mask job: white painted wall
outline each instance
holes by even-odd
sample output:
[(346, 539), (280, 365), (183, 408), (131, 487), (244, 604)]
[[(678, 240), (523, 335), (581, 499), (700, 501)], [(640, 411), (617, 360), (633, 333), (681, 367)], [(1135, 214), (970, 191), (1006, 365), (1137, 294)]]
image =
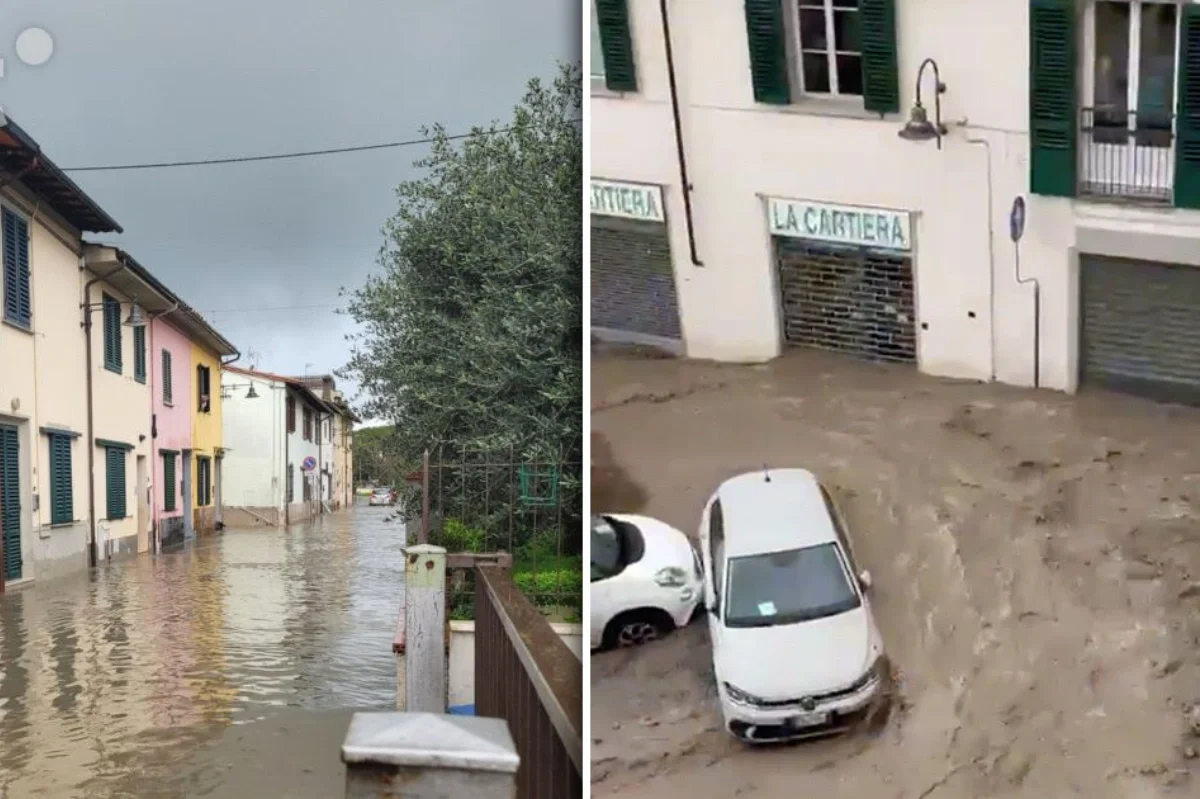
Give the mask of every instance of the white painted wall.
[[(473, 704), (475, 699), (474, 683), (475, 655), (475, 621), (452, 621), (449, 661), (448, 705), (453, 706)], [(582, 658), (583, 645), (582, 640), (583, 626), (575, 624), (553, 623), (551, 627), (578, 658)]]
[[(315, 459), (319, 458), (317, 436), (319, 425), (319, 417), (316, 409), (307, 404), (301, 393), (292, 391), (296, 404), (296, 430), (288, 435), (288, 462), (294, 465), (293, 477), (294, 483), (293, 504), (304, 502), (303, 481), (308, 478), (301, 470), (301, 465), (305, 457), (311, 456)], [(304, 410), (307, 406), (313, 416), (313, 439), (309, 441), (304, 439)], [(332, 459), (331, 445), (326, 443), (322, 445), (325, 458)], [(318, 468), (311, 473), (315, 476), (320, 473), (319, 461)], [(320, 483), (314, 482), (314, 497), (316, 497), (316, 487)]]
[[(896, 136), (907, 113), (881, 120), (852, 107), (797, 103), (785, 109), (753, 102), (742, 0), (669, 0), (685, 147), (688, 157), (700, 268), (690, 262), (671, 115), (658, 3), (629, 3), (640, 92), (616, 97), (593, 87), (591, 102), (592, 177), (663, 185), (688, 356), (748, 362), (770, 359), (781, 352), (781, 331), (764, 197), (772, 196), (907, 210), (913, 214), (917, 296), (919, 363), (929, 373), (1029, 385), (1033, 379), (1033, 291), (1014, 280), (1014, 248), (1008, 236), (1008, 212), (1015, 195), (1027, 195), (1028, 222), (1020, 253), (1022, 273), (1040, 280), (1042, 311), (1041, 381), (1047, 387), (1073, 391), (1076, 385), (1077, 276), (1071, 251), (1083, 227), (1174, 235), (1200, 244), (1200, 212), (1171, 209), (1142, 210), (1069, 199), (1029, 196), (1028, 79), (1028, 3), (1017, 0), (930, 0), (896, 3), (902, 109), (911, 107), (917, 70), (923, 58), (935, 57), (948, 90), (942, 97), (942, 119), (953, 128), (939, 151), (934, 143), (907, 142)], [(924, 101), (931, 108), (932, 73), (926, 71)]]
[[(237, 386), (226, 391), (227, 397), (223, 402), (222, 437), (226, 451), (222, 468), (222, 496), (226, 507), (273, 508), (282, 513), (284, 501), (284, 473), (285, 388), (282, 382), (226, 370), (221, 373), (222, 387)], [(246, 399), (250, 382), (259, 396), (254, 399)]]

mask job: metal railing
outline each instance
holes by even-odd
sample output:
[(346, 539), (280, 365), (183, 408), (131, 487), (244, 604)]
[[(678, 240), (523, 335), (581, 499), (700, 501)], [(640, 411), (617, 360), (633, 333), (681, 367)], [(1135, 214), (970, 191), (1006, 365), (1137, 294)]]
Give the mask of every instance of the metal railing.
[(1080, 196), (1126, 200), (1156, 204), (1172, 202), (1173, 194), (1174, 162), (1174, 115), (1168, 111), (1147, 109), (1132, 111), (1110, 107), (1080, 108), (1080, 166), (1078, 192)]
[(491, 566), (481, 566), (474, 569), (475, 666), (475, 714), (507, 720), (521, 761), (517, 776), (518, 799), (570, 799), (583, 796), (582, 771), (582, 664), (528, 598), (517, 588), (507, 570)]

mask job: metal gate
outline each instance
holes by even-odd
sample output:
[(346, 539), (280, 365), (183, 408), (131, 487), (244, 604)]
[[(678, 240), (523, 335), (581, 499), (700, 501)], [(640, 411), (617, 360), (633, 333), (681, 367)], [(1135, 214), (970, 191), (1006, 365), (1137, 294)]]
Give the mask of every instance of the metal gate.
[(19, 580), (22, 575), (20, 482), (18, 428), (8, 425), (0, 425), (0, 506), (2, 537), (4, 572), (5, 581)]
[(1080, 258), (1080, 382), (1164, 400), (1200, 404), (1200, 268), (1089, 255)]
[(777, 241), (779, 283), (784, 335), (787, 344), (838, 351), (869, 361), (912, 363), (916, 361), (916, 341), (914, 311), (914, 287), (911, 258), (861, 248), (832, 246), (803, 240), (779, 237)]
[(593, 215), (591, 229), (591, 327), (675, 341), (681, 338), (676, 289), (666, 224)]

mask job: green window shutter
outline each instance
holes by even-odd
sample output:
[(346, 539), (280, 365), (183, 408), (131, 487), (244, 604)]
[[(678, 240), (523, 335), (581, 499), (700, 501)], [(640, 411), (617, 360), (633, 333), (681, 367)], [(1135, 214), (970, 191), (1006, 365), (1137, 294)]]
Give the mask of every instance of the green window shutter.
[(162, 390), (163, 402), (168, 405), (172, 403), (173, 399), (172, 374), (172, 358), (171, 354), (168, 350), (162, 349)]
[(124, 519), (126, 515), (126, 478), (125, 469), (126, 455), (125, 450), (115, 447), (109, 447), (105, 449), (106, 457), (106, 499), (107, 519), (112, 520)]
[(596, 8), (596, 16), (602, 51), (606, 87), (613, 91), (632, 92), (637, 90), (636, 68), (629, 22), (627, 0), (594, 0)]
[(791, 103), (791, 98), (785, 27), (781, 0), (745, 0), (745, 13), (754, 97), (757, 102), (780, 105)]
[(1186, 4), (1181, 7), (1181, 17), (1178, 91), (1176, 128), (1177, 132), (1174, 184), (1174, 202), (1177, 207), (1200, 209), (1200, 6)]
[(51, 524), (67, 524), (74, 520), (72, 485), (72, 475), (71, 452), (72, 440), (68, 436), (52, 434), (48, 436), (50, 461), (50, 490)]
[(881, 114), (896, 113), (900, 110), (895, 0), (859, 0), (862, 58), (862, 74), (864, 109)]
[(146, 339), (144, 327), (134, 328), (133, 334), (134, 338), (134, 366), (135, 378), (139, 383), (146, 383)]
[(1032, 193), (1047, 196), (1074, 197), (1076, 192), (1077, 146), (1076, 94), (1077, 88), (1075, 0), (1030, 0), (1030, 189)]
[(119, 374), (122, 372), (121, 334), (120, 302), (106, 294), (102, 296), (104, 348), (104, 364), (106, 368)]
[(4, 549), (5, 580), (21, 579), (22, 574), (21, 527), (22, 512), (20, 500), (21, 494), (19, 458), (19, 440), (17, 427), (0, 424), (0, 515), (0, 544)]
[(31, 300), (28, 225), (25, 220), (5, 207), (2, 213), (2, 223), (0, 227), (0, 236), (3, 240), (3, 270), (4, 292), (3, 314), (5, 320), (26, 328), (30, 327), (32, 315)]
[(163, 510), (169, 512), (176, 510), (176, 498), (177, 490), (175, 470), (176, 455), (168, 453), (163, 455)]

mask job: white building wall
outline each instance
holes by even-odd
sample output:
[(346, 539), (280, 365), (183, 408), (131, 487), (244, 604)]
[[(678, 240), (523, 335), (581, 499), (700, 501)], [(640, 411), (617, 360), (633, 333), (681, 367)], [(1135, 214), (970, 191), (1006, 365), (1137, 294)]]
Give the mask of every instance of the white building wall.
[[(298, 392), (294, 394), (296, 404), (296, 430), (288, 435), (288, 462), (294, 465), (293, 475), (294, 487), (293, 504), (302, 503), (304, 499), (303, 486), (306, 476), (301, 467), (305, 457), (311, 456), (318, 460), (317, 432), (319, 425), (319, 417), (316, 410), (307, 404)], [(307, 406), (313, 416), (313, 437), (311, 441), (304, 440), (304, 410)], [(330, 445), (324, 444), (325, 458), (331, 458)], [(311, 474), (315, 476), (320, 473), (319, 460), (318, 466)], [(319, 483), (314, 481), (314, 493)]]
[[(283, 383), (235, 372), (223, 371), (221, 377), (222, 387), (238, 386), (225, 392), (227, 396), (223, 401), (222, 438), (226, 449), (222, 469), (222, 496), (226, 507), (271, 508), (282, 514), (284, 501), (284, 472), (285, 389)], [(258, 398), (245, 399), (252, 382)]]
[[(686, 349), (690, 357), (752, 362), (772, 358), (781, 352), (780, 315), (764, 198), (770, 196), (905, 210), (913, 215), (918, 351), (921, 369), (939, 375), (1032, 385), (1034, 364), (1033, 287), (1016, 284), (1014, 247), (1008, 235), (1008, 213), (1015, 195), (1026, 196), (1029, 220), (1020, 247), (1021, 272), (1041, 282), (1041, 385), (1064, 390), (1075, 390), (1078, 311), (1076, 241), (1097, 242), (1107, 232), (1176, 236), (1175, 256), (1193, 249), (1200, 238), (1200, 213), (1174, 209), (1148, 210), (1029, 195), (1028, 3), (1021, 0), (928, 0), (896, 3), (902, 113), (882, 119), (855, 106), (808, 100), (785, 107), (759, 105), (753, 98), (742, 0), (671, 0), (672, 35), (700, 267), (690, 262), (664, 55), (663, 28), (657, 3), (628, 3), (640, 91), (616, 97), (594, 86), (591, 99), (592, 177), (663, 185)], [(918, 67), (928, 56), (936, 59), (948, 91), (942, 97), (942, 119), (951, 129), (940, 151), (933, 142), (913, 143), (896, 136), (913, 101)], [(932, 115), (933, 74), (926, 70), (922, 99)]]

